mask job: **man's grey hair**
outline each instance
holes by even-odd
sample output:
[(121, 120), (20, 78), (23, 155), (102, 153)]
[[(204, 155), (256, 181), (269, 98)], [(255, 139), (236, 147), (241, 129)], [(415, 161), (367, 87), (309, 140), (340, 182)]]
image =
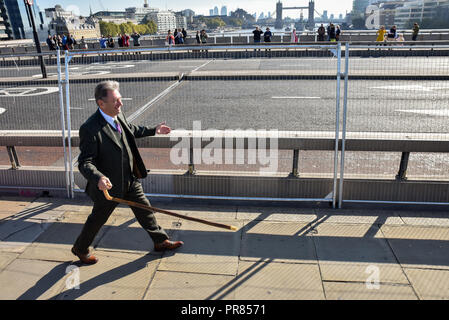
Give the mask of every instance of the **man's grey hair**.
[(109, 91), (119, 90), (119, 83), (116, 81), (112, 81), (108, 80), (110, 81), (103, 81), (98, 84), (95, 89), (95, 101), (101, 100), (106, 97), (107, 97)]

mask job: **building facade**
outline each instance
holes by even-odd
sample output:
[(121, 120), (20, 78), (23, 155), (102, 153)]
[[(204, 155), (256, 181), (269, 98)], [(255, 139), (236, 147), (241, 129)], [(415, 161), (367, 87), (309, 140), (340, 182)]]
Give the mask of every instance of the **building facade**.
[(155, 12), (148, 14), (147, 19), (151, 20), (155, 22), (157, 26), (157, 33), (167, 33), (168, 29), (169, 30), (173, 31), (177, 26), (177, 22), (176, 15), (171, 11), (157, 11), (159, 12)]
[[(33, 33), (31, 21), (27, 9), (23, 0), (0, 0), (0, 40), (23, 39), (33, 39)], [(45, 41), (48, 35), (48, 23), (43, 12), (41, 12), (36, 1), (33, 1), (31, 8), (34, 17), (36, 28), (40, 41)]]
[(418, 0), (404, 3), (403, 6), (397, 7), (396, 9), (394, 21), (398, 28), (407, 28), (410, 21), (419, 22), (425, 19), (430, 19), (434, 18), (437, 14), (439, 10), (444, 7), (447, 8), (449, 7), (449, 0)]
[(81, 39), (82, 36), (86, 39), (98, 38), (101, 36), (100, 27), (98, 21), (94, 16), (87, 17), (81, 17), (74, 15), (71, 11), (66, 11), (60, 6), (58, 5), (53, 8), (49, 8), (45, 9), (45, 15), (51, 20), (49, 24), (49, 30), (51, 34), (71, 34), (77, 39)]

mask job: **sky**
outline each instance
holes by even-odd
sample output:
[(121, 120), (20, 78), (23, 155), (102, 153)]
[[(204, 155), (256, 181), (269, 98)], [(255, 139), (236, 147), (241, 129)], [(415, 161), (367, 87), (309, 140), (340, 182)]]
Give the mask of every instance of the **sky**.
[[(276, 4), (277, 0), (248, 0), (244, 1), (238, 0), (214, 0), (208, 1), (206, 5), (204, 0), (149, 0), (149, 6), (158, 8), (164, 10), (166, 9), (176, 11), (180, 11), (186, 9), (192, 9), (197, 14), (209, 15), (209, 10), (216, 6), (220, 9), (223, 5), (227, 6), (228, 12), (241, 8), (252, 14), (256, 12), (258, 17), (261, 11), (266, 15), (268, 11), (275, 12)], [(82, 15), (89, 15), (89, 6), (91, 6), (93, 13), (104, 10), (119, 11), (124, 11), (124, 7), (142, 7), (145, 0), (129, 0), (125, 1), (121, 0), (35, 0), (41, 10), (52, 7), (58, 4), (64, 8), (74, 12), (78, 11)], [(315, 9), (321, 13), (325, 10), (328, 10), (328, 15), (333, 14), (337, 15), (341, 13), (344, 15), (346, 11), (351, 12), (353, 0), (342, 0), (338, 1), (332, 0), (315, 0)], [(308, 6), (309, 0), (282, 0), (283, 7), (304, 6)], [(300, 10), (288, 10), (283, 13), (284, 17), (299, 18)], [(307, 10), (302, 13), (307, 17)]]

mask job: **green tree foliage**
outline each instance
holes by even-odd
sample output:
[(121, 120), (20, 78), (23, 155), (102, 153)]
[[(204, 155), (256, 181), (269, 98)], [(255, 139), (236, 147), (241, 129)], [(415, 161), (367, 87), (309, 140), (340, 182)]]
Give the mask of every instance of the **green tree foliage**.
[(230, 18), (229, 20), (229, 24), (236, 27), (241, 27), (243, 24), (243, 20), (238, 18)]
[(125, 33), (130, 34), (136, 32), (143, 35), (146, 34), (152, 34), (156, 33), (157, 29), (157, 24), (153, 21), (149, 20), (144, 23), (136, 25), (131, 22), (123, 23), (119, 25), (112, 22), (108, 22), (100, 21), (100, 31), (102, 35), (107, 36), (115, 36)]
[(215, 29), (219, 27), (225, 26), (226, 24), (221, 18), (215, 17), (217, 18), (204, 18), (204, 21), (208, 27), (208, 28), (213, 29)]

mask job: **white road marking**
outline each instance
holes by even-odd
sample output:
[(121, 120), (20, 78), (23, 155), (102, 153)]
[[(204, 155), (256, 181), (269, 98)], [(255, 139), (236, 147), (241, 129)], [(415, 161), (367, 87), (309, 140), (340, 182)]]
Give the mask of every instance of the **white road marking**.
[(275, 99), (321, 99), (321, 97), (311, 97), (295, 96), (274, 96), (270, 98)]
[(449, 86), (445, 85), (436, 86), (410, 85), (399, 85), (401, 86), (395, 85), (390, 85), (392, 86), (387, 86), (369, 87), (372, 89), (379, 89), (395, 91), (401, 90), (408, 91), (415, 91), (432, 92), (435, 90), (442, 90), (449, 89)]
[(199, 69), (205, 66), (211, 62), (215, 60), (210, 60), (208, 61), (192, 70), (192, 72), (198, 71)]
[(0, 115), (4, 113), (6, 110), (7, 109), (1, 108), (0, 109)]
[(435, 116), (449, 116), (449, 109), (442, 109), (438, 110), (432, 109), (419, 109), (415, 110), (397, 110), (395, 111), (411, 113), (428, 115)]
[[(56, 92), (60, 92), (58, 87), (30, 87), (28, 88), (12, 88), (0, 89), (0, 97), (21, 97), (34, 96), (47, 94), (51, 94)], [(42, 91), (38, 92), (40, 91), (38, 90), (44, 90)]]

